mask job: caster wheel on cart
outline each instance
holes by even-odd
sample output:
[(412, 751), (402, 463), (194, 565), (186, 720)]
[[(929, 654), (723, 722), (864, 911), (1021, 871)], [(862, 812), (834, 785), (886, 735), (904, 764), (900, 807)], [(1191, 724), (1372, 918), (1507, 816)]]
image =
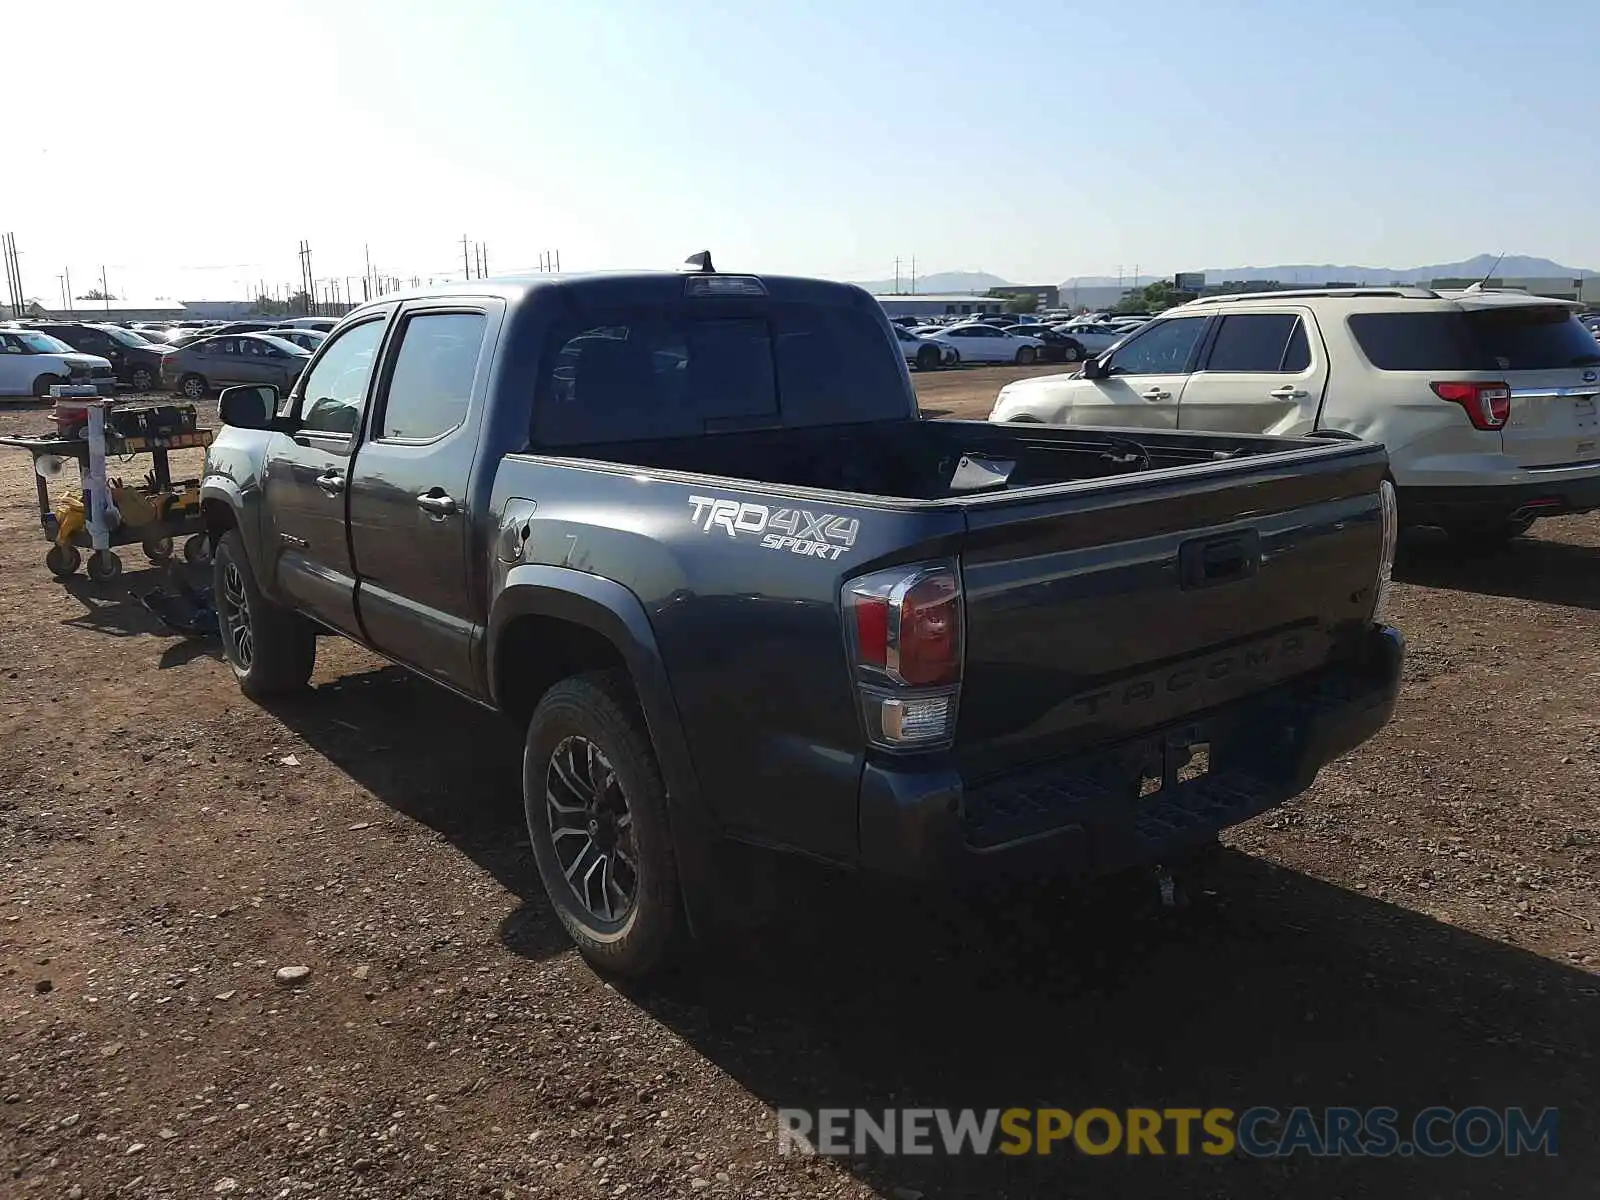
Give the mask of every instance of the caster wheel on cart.
[(144, 540), (142, 546), (143, 552), (149, 561), (158, 564), (164, 563), (170, 560), (174, 552), (174, 542), (171, 536), (152, 538)]
[(123, 568), (120, 557), (110, 550), (92, 552), (87, 565), (87, 573), (90, 579), (98, 583), (109, 582), (119, 577)]
[(74, 575), (81, 564), (82, 555), (75, 546), (55, 544), (48, 550), (45, 561), (47, 568), (58, 578), (66, 579)]
[(187, 539), (184, 545), (184, 558), (189, 563), (197, 565), (204, 565), (210, 563), (212, 559), (212, 546), (208, 535), (203, 533), (194, 535)]

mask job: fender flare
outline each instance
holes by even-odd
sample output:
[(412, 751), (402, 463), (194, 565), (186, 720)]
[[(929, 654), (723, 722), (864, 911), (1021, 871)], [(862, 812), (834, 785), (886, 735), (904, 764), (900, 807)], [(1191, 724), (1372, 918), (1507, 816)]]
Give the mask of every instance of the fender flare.
[(202, 506), (208, 501), (218, 501), (226, 505), (232, 513), (235, 527), (239, 529), (247, 559), (259, 582), (262, 574), (259, 550), (249, 514), (249, 509), (243, 492), (236, 482), (224, 475), (214, 474), (203, 476), (199, 490)]
[(489, 693), (498, 710), (501, 694), (497, 649), (506, 628), (516, 619), (531, 615), (565, 620), (595, 630), (619, 650), (634, 684), (667, 789), (674, 842), (679, 857), (680, 874), (687, 874), (703, 849), (715, 839), (715, 824), (703, 802), (670, 681), (645, 609), (636, 594), (618, 582), (568, 568), (527, 563), (512, 568), (490, 609), (485, 650)]

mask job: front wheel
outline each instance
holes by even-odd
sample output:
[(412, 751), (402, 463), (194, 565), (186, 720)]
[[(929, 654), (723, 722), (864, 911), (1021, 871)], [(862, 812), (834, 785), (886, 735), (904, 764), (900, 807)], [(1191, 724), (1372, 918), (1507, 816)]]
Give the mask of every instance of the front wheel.
[(53, 386), (66, 384), (66, 379), (57, 375), (47, 373), (39, 376), (34, 380), (32, 387), (32, 395), (37, 398), (48, 398), (50, 394), (50, 388)]
[(1036, 358), (1036, 352), (1034, 348), (1025, 346), (1018, 349), (1015, 358), (1015, 362), (1019, 365), (1029, 365), (1033, 364)]
[(618, 670), (574, 676), (555, 685), (543, 696), (531, 719), (525, 746), (523, 780), (525, 814), (536, 864), (544, 887), (561, 922), (583, 956), (598, 969), (619, 975), (642, 976), (667, 962), (684, 934), (684, 919), (667, 816), (666, 794), (652, 746), (627, 676)]
[(82, 556), (78, 548), (70, 544), (54, 543), (47, 553), (45, 561), (47, 568), (58, 578), (64, 579), (72, 577), (81, 565)]
[(213, 589), (225, 657), (243, 693), (257, 700), (302, 689), (308, 682), (314, 666), (316, 646), (315, 630), (304, 617), (267, 599), (259, 590), (237, 529), (231, 529), (218, 542), (213, 560)]

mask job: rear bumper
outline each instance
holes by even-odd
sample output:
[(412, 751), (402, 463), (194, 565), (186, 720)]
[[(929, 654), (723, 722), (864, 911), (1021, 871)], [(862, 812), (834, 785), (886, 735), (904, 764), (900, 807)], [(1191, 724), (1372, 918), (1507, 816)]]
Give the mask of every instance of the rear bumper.
[[(1375, 627), (1357, 658), (1129, 741), (968, 786), (954, 769), (916, 771), (871, 762), (864, 773), (860, 806), (861, 864), (867, 869), (913, 878), (950, 880), (1034, 874), (1096, 875), (1173, 856), (1297, 795), (1310, 785), (1321, 766), (1367, 740), (1389, 720), (1397, 700), (1404, 654), (1403, 636), (1391, 627)], [(1204, 741), (1210, 744), (1210, 772), (1185, 783), (1177, 777), (1190, 745)], [(1158, 792), (1139, 798), (1139, 779), (1152, 776), (1166, 780)]]
[[(1501, 485), (1431, 487), (1397, 486), (1399, 515), (1402, 525), (1470, 525), (1503, 523), (1521, 516), (1546, 516), (1586, 512), (1600, 507), (1600, 464), (1576, 475), (1569, 467), (1555, 470), (1549, 479)], [(1538, 471), (1522, 472), (1523, 476), (1538, 475)]]

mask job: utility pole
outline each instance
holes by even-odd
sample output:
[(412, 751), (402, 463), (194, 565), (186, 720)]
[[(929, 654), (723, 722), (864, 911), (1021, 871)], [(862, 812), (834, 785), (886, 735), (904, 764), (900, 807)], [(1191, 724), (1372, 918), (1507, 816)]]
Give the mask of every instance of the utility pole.
[(471, 270), (468, 252), (469, 238), (464, 234), (461, 240), (462, 246), (463, 256), (464, 278), (471, 279)]
[(103, 264), (101, 266), (101, 286), (102, 300), (105, 310), (109, 313), (110, 298), (105, 268)]
[(481, 255), (481, 276), (486, 277), (489, 273), (487, 243), (480, 243)]
[(25, 301), (15, 247), (15, 235), (8, 232), (0, 236), (0, 261), (3, 261), (11, 313), (15, 319), (23, 316), (22, 308)]
[(900, 295), (900, 258), (896, 255), (895, 262), (895, 266), (894, 295)]
[[(365, 274), (364, 279), (364, 283), (367, 289), (370, 290), (370, 281), (372, 274), (372, 270), (370, 254), (370, 246), (364, 243)], [(351, 294), (353, 299), (353, 291)]]
[(75, 313), (74, 302), (74, 298), (70, 281), (70, 268), (64, 265), (63, 272), (65, 281), (68, 306), (68, 319), (71, 319)]
[(917, 294), (917, 284), (916, 261), (915, 254), (911, 257), (910, 272), (911, 270), (910, 288), (910, 292), (913, 296)]

